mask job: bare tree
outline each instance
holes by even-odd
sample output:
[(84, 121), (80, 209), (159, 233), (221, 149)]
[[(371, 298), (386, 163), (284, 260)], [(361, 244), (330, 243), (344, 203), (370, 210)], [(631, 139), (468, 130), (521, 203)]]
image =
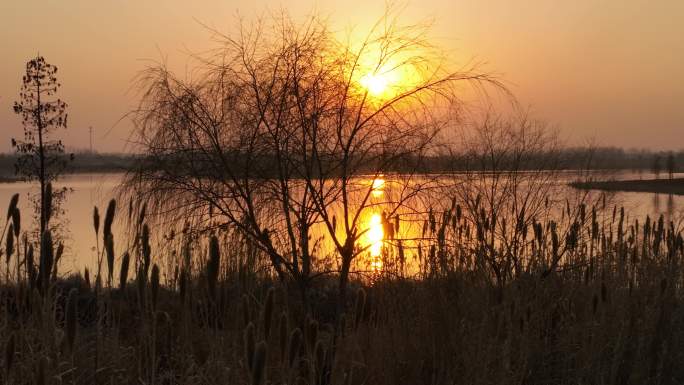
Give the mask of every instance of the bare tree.
[[(420, 184), (411, 183), (416, 169), (450, 116), (441, 112), (460, 104), (454, 89), (454, 84), (500, 84), (473, 66), (450, 72), (438, 59), (436, 50), (426, 42), (424, 27), (400, 27), (388, 13), (359, 44), (340, 43), (320, 19), (314, 17), (300, 26), (284, 16), (240, 30), (238, 39), (216, 33), (222, 45), (212, 56), (202, 58), (201, 76), (187, 82), (177, 78), (161, 65), (150, 68), (139, 78), (144, 94), (136, 114), (138, 144), (147, 157), (128, 178), (129, 189), (164, 216), (192, 222), (194, 229), (205, 231), (227, 225), (242, 232), (262, 251), (281, 280), (293, 279), (303, 291), (318, 274), (339, 273), (340, 305), (344, 302), (353, 261), (371, 246), (361, 242), (368, 229), (366, 221), (369, 213), (382, 209), (390, 216), (419, 190)], [(401, 168), (403, 175), (392, 197), (374, 197), (374, 181)], [(336, 267), (328, 265), (326, 256), (340, 261)], [(391, 81), (395, 76), (403, 76), (402, 81)]]
[(29, 180), (37, 180), (40, 185), (39, 203), (36, 204), (40, 219), (40, 235), (46, 230), (52, 214), (58, 210), (59, 203), (63, 200), (67, 190), (63, 188), (59, 190), (52, 190), (51, 183), (63, 172), (69, 158), (64, 154), (64, 146), (61, 140), (49, 139), (54, 130), (67, 127), (67, 104), (62, 100), (56, 97), (60, 84), (57, 79), (57, 67), (46, 62), (41, 55), (27, 62), (25, 75), (23, 77), (19, 101), (15, 102), (13, 109), (15, 113), (21, 116), (24, 129), (24, 140), (12, 139), (12, 145), (19, 155), (16, 165), (16, 172)]

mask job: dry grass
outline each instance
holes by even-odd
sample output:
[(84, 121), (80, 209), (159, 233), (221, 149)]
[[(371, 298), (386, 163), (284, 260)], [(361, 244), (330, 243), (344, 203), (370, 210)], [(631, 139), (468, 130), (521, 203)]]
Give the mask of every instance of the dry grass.
[[(445, 215), (449, 228), (436, 224), (438, 252), (427, 253), (423, 258), (443, 258), (442, 262), (424, 261), (420, 280), (380, 274), (372, 281), (354, 282), (358, 292), (343, 307), (345, 313), (337, 314), (335, 276), (318, 280), (304, 302), (297, 288), (273, 280), (273, 272), (256, 272), (231, 261), (231, 249), (220, 235), (198, 240), (192, 252), (187, 247), (175, 270), (162, 273), (148, 243), (150, 229), (143, 225), (144, 213), (139, 222), (140, 235), (123, 260), (133, 273), (127, 286), (128, 267), (121, 272), (119, 285), (112, 285), (113, 268), (96, 275), (94, 283), (82, 276), (56, 278), (50, 235), (43, 237), (38, 275), (27, 259), (28, 251), (19, 236), (4, 261), (21, 260), (16, 276), (9, 273), (0, 290), (0, 345), (5, 349), (1, 381), (8, 384), (542, 384), (667, 384), (684, 382), (684, 370), (677, 364), (684, 359), (684, 312), (681, 305), (683, 243), (681, 234), (662, 220), (628, 224), (617, 214), (602, 221), (588, 215), (569, 232), (548, 223), (537, 224), (519, 254), (528, 261), (504, 273), (505, 279), (495, 279), (487, 262), (487, 229), (465, 230), (468, 216), (459, 214), (458, 222)], [(113, 243), (110, 231), (114, 208), (108, 211), (102, 239)], [(110, 263), (110, 250), (100, 251)], [(8, 214), (8, 224), (17, 205)], [(552, 263), (562, 253), (561, 263)], [(55, 274), (46, 273), (45, 263)], [(450, 239), (449, 231), (460, 235)]]

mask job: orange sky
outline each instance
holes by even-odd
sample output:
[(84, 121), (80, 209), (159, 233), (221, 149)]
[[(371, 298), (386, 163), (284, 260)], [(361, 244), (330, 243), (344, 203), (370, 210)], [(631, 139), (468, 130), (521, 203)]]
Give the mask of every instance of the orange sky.
[[(535, 116), (559, 127), (569, 143), (582, 143), (591, 138), (601, 145), (671, 149), (684, 149), (684, 0), (643, 1), (631, 0), (593, 1), (423, 0), (409, 2), (402, 16), (407, 23), (434, 17), (433, 33), (437, 43), (450, 51), (457, 60), (477, 59), (488, 62), (487, 69), (503, 75), (524, 106), (529, 106)], [(105, 1), (81, 0), (2, 0), (0, 8), (0, 151), (9, 151), (10, 137), (21, 135), (20, 121), (11, 111), (12, 102), (17, 98), (25, 62), (38, 52), (60, 68), (61, 96), (69, 103), (70, 127), (61, 135), (68, 146), (86, 148), (88, 144), (88, 126), (94, 126), (96, 149), (103, 151), (122, 151), (131, 125), (126, 119), (119, 121), (136, 102), (136, 94), (130, 90), (132, 79), (148, 60), (166, 59), (172, 68), (182, 71), (188, 63), (186, 51), (199, 51), (211, 47), (208, 34), (197, 21), (229, 32), (238, 12), (248, 20), (267, 9), (285, 8), (296, 18), (315, 10), (329, 17), (338, 30), (354, 25), (362, 29), (380, 15), (385, 7), (385, 0), (310, 1), (220, 0), (127, 0)]]

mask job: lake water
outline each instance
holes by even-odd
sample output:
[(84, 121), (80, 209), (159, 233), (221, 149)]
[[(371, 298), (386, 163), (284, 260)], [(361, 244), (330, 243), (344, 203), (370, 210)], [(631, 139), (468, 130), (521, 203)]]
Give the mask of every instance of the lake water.
[[(65, 244), (65, 254), (59, 267), (62, 274), (81, 270), (87, 266), (92, 269), (96, 264), (96, 241), (92, 216), (94, 206), (98, 206), (103, 218), (108, 203), (123, 175), (117, 174), (76, 174), (64, 176), (56, 186), (68, 186), (72, 190), (63, 206), (66, 211), (65, 220), (68, 231)], [(664, 215), (667, 220), (673, 219), (676, 223), (684, 216), (684, 196), (647, 193), (615, 193), (612, 202), (624, 206), (629, 218)], [(37, 192), (36, 184), (19, 183), (0, 183), (0, 207), (6, 207), (14, 193), (20, 193), (20, 205), (23, 231), (34, 224), (28, 194)], [(640, 175), (626, 172), (609, 175), (616, 179), (647, 179), (653, 177), (647, 173)], [(116, 220), (113, 229), (116, 239), (122, 239), (122, 223)], [(375, 215), (368, 219), (372, 227), (379, 216)], [(370, 230), (369, 237), (383, 237)], [(119, 206), (118, 215), (126, 210)], [(606, 177), (606, 175), (597, 175), (597, 179)], [(566, 183), (559, 180), (559, 184)]]

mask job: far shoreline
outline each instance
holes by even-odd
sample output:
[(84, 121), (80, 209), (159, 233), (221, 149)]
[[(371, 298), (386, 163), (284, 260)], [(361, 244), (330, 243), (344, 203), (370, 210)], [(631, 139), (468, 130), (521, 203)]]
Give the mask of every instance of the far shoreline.
[(573, 182), (569, 184), (572, 188), (587, 190), (599, 190), (604, 191), (627, 192), (656, 193), (679, 195), (684, 195), (684, 178), (675, 178), (671, 179), (658, 179), (636, 180), (621, 180), (599, 181)]
[[(80, 169), (71, 171), (67, 171), (60, 175), (64, 176), (78, 175), (89, 174), (119, 174), (127, 172), (127, 169), (119, 169), (106, 168), (102, 169)], [(0, 184), (8, 184), (26, 182), (26, 180), (20, 176), (4, 175), (0, 175)]]
[(0, 184), (13, 183), (20, 182), (21, 180), (21, 178), (8, 176), (0, 176)]

